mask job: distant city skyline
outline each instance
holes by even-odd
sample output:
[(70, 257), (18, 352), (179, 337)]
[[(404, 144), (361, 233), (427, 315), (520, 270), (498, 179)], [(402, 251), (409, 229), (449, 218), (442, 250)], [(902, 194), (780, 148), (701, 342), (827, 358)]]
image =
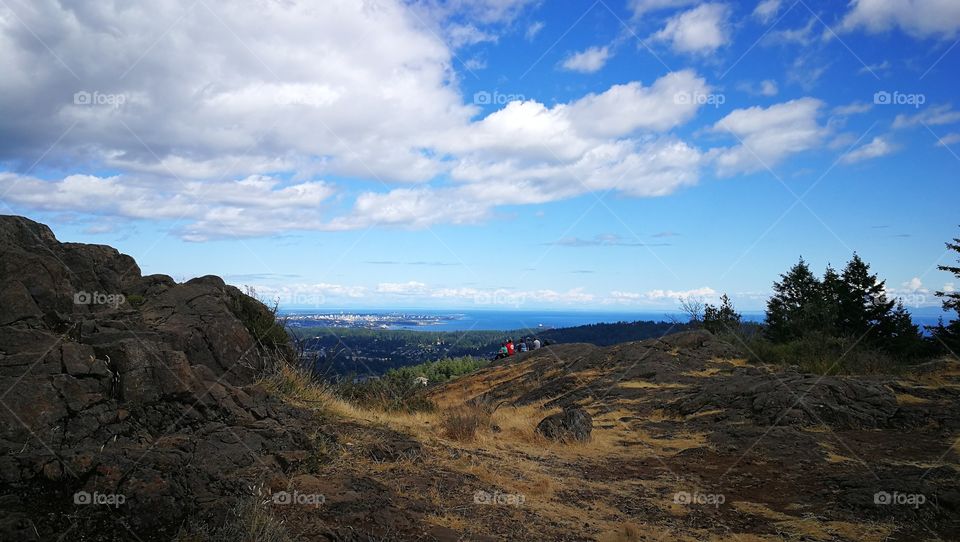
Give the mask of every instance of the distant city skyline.
[(952, 276), (935, 268), (952, 260), (943, 243), (960, 234), (955, 198), (960, 167), (960, 46), (960, 3), (921, 0), (896, 3), (759, 0), (751, 3), (644, 0), (545, 3), (531, 0), (382, 1), (369, 5), (352, 1), (221, 4), (166, 0), (138, 6), (10, 2), (0, 7), (0, 214), (20, 214), (50, 225), (61, 241), (109, 244), (136, 258), (145, 273), (165, 273), (179, 280), (213, 273), (287, 307), (539, 310), (674, 311), (682, 297), (713, 301), (726, 292), (742, 311), (761, 312), (773, 282), (802, 256), (819, 275), (828, 264), (840, 269), (856, 250), (912, 312), (935, 315), (940, 303), (933, 293), (957, 288)]

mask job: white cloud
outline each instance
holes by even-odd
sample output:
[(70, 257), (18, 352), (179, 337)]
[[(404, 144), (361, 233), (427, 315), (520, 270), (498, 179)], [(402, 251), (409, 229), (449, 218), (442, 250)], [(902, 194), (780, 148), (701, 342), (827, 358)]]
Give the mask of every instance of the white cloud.
[(748, 94), (758, 96), (765, 96), (769, 97), (777, 95), (779, 92), (779, 88), (775, 80), (767, 79), (756, 84), (749, 82), (742, 82), (737, 85), (737, 89), (747, 93)]
[(630, 0), (628, 6), (633, 13), (634, 18), (639, 17), (646, 13), (687, 6), (693, 4), (697, 3), (698, 0)]
[(57, 212), (82, 211), (86, 213), (148, 220), (188, 220), (192, 222), (181, 230), (181, 236), (190, 241), (202, 241), (214, 237), (243, 237), (269, 234), (274, 232), (319, 229), (323, 227), (319, 214), (320, 208), (335, 191), (325, 182), (284, 183), (267, 176), (253, 176), (237, 181), (218, 182), (146, 180), (127, 176), (100, 177), (89, 175), (70, 175), (58, 181), (47, 181), (32, 177), (0, 172), (0, 190), (6, 201), (41, 211)]
[(859, 28), (863, 28), (872, 33), (884, 32), (896, 27), (913, 36), (923, 38), (928, 37), (953, 38), (960, 29), (960, 3), (953, 0), (853, 0), (851, 9), (843, 18), (840, 28), (847, 31)]
[(462, 24), (454, 23), (446, 27), (446, 32), (447, 40), (454, 49), (485, 42), (495, 42), (499, 39), (497, 36), (479, 29), (471, 24)]
[(946, 293), (952, 293), (956, 291), (955, 284), (951, 282), (949, 282), (944, 284), (942, 291)]
[(674, 303), (683, 299), (696, 298), (712, 299), (717, 297), (717, 293), (713, 288), (705, 287), (679, 291), (667, 289), (656, 289), (645, 292), (611, 291), (606, 301), (613, 303), (625, 304)]
[(775, 81), (771, 80), (765, 80), (761, 82), (759, 93), (764, 96), (774, 96), (778, 94), (779, 90), (777, 85)]
[(843, 163), (850, 164), (887, 155), (897, 150), (897, 146), (889, 142), (883, 137), (877, 136), (871, 141), (853, 150), (844, 154), (839, 160)]
[(861, 102), (854, 102), (846, 105), (835, 107), (832, 111), (833, 114), (841, 116), (849, 116), (864, 113), (872, 109), (872, 104)]
[(893, 124), (893, 128), (904, 128), (916, 126), (923, 124), (930, 126), (953, 124), (960, 122), (960, 111), (954, 111), (949, 104), (942, 105), (928, 108), (921, 112), (913, 115), (901, 114), (897, 115)]
[(427, 291), (427, 285), (424, 283), (416, 281), (411, 281), (403, 283), (379, 283), (376, 289), (378, 293), (397, 295), (424, 295)]
[(947, 134), (942, 137), (938, 138), (937, 146), (942, 146), (946, 147), (960, 142), (960, 132), (953, 132), (948, 134)]
[(750, 172), (773, 166), (788, 156), (820, 145), (828, 130), (817, 123), (817, 118), (824, 103), (814, 98), (801, 98), (763, 108), (758, 106), (734, 111), (715, 124), (713, 130), (734, 135), (741, 144), (714, 152), (718, 171), (722, 175), (729, 175), (740, 172)]
[(545, 26), (545, 23), (541, 21), (535, 21), (528, 26), (525, 32), (525, 39), (528, 41), (533, 41), (536, 37), (542, 30)]
[(711, 53), (728, 43), (730, 31), (728, 21), (730, 11), (728, 5), (716, 3), (706, 3), (670, 18), (663, 29), (654, 34), (651, 39), (670, 42), (673, 49), (678, 52), (685, 53), (704, 54)]
[(753, 12), (753, 16), (763, 23), (766, 24), (772, 21), (777, 15), (781, 6), (782, 0), (762, 0), (756, 7)]
[(610, 52), (608, 47), (590, 47), (583, 51), (572, 54), (565, 59), (562, 63), (562, 67), (567, 70), (583, 73), (593, 73), (598, 71), (603, 68), (610, 56)]
[[(81, 85), (34, 40), (18, 40), (10, 27), (0, 27), (0, 107), (6, 116), (0, 126), (0, 161), (26, 170), (25, 157), (45, 156), (50, 164), (83, 164), (78, 171), (48, 172), (41, 178), (0, 171), (0, 191), (9, 190), (4, 200), (25, 210), (86, 213), (111, 218), (185, 222), (176, 233), (189, 240), (268, 235), (289, 231), (350, 229), (374, 226), (425, 227), (439, 223), (469, 223), (491, 217), (497, 202), (538, 203), (573, 197), (598, 189), (639, 197), (663, 196), (698, 181), (704, 153), (668, 132), (695, 117), (700, 105), (676, 97), (710, 92), (704, 80), (691, 70), (675, 71), (649, 83), (630, 82), (551, 107), (534, 100), (517, 100), (478, 119), (480, 108), (466, 102), (459, 88), (452, 49), (401, 2), (382, 0), (374, 10), (349, 0), (309, 3), (296, 1), (217, 6), (215, 15), (187, 0), (165, 0), (129, 8), (80, 6), (40, 3), (15, 8), (27, 24), (61, 36), (53, 46), (57, 55), (85, 82)], [(501, 0), (461, 1), (427, 8), (460, 10), (473, 16), (460, 31), (462, 44), (492, 36), (486, 21), (507, 21), (530, 2)], [(120, 107), (74, 104), (71, 93), (83, 90), (122, 95), (127, 101)], [(171, 22), (170, 30), (156, 42), (158, 22)], [(355, 180), (366, 181), (359, 192), (349, 185)], [(108, 177), (87, 172), (118, 171)]]

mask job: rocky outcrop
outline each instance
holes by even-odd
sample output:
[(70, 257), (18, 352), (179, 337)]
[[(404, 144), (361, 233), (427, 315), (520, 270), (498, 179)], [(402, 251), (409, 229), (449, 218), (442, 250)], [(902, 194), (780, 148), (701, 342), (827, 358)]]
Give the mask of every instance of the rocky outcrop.
[(826, 425), (835, 429), (876, 429), (890, 426), (899, 410), (895, 395), (888, 388), (880, 384), (848, 378), (802, 374), (790, 371), (778, 374), (756, 371), (756, 374), (742, 374), (735, 378), (716, 379), (671, 405), (672, 409), (685, 416), (713, 409), (724, 409), (727, 415), (738, 414), (749, 418), (759, 425), (786, 425), (805, 426)]
[(184, 516), (197, 512), (216, 514), (254, 480), (285, 473), (310, 454), (312, 443), (306, 436), (307, 414), (275, 400), (254, 384), (254, 376), (286, 353), (267, 308), (214, 276), (201, 277), (181, 284), (164, 275), (142, 276), (134, 259), (108, 246), (59, 243), (48, 227), (21, 217), (1, 216), (0, 221), (0, 512), (0, 539), (54, 539), (68, 530), (84, 539), (168, 539)]
[(548, 416), (538, 423), (536, 427), (536, 432), (551, 440), (562, 442), (572, 442), (577, 441), (582, 442), (590, 440), (592, 428), (592, 418), (588, 412), (581, 408), (571, 408), (558, 413)]

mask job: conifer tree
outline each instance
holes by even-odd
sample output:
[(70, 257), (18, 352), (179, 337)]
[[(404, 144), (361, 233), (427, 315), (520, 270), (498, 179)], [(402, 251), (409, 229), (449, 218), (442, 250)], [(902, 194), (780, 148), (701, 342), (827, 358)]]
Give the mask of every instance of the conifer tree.
[(866, 334), (873, 328), (882, 325), (890, 316), (897, 301), (888, 299), (885, 292), (885, 281), (880, 281), (875, 274), (870, 274), (870, 266), (855, 253), (853, 258), (844, 269), (841, 276), (842, 286), (839, 298), (839, 309), (837, 323), (837, 331), (842, 335), (859, 338)]
[(735, 309), (730, 299), (727, 294), (723, 294), (720, 300), (720, 306), (716, 307), (710, 304), (705, 305), (703, 324), (705, 329), (713, 333), (737, 332), (740, 328), (741, 322), (741, 316)]
[(774, 294), (767, 303), (766, 320), (766, 335), (775, 342), (784, 342), (801, 337), (812, 330), (817, 329), (819, 324), (816, 315), (816, 308), (820, 295), (820, 282), (810, 270), (809, 266), (802, 258), (785, 274), (781, 275), (781, 280), (773, 285)]
[[(946, 326), (942, 322), (932, 330), (938, 341), (955, 355), (960, 355), (960, 291), (953, 289), (949, 291), (943, 291), (937, 291), (936, 295), (943, 299), (942, 307), (945, 312), (953, 311), (956, 316)], [(937, 269), (951, 273), (960, 280), (960, 266), (940, 265)], [(950, 242), (946, 243), (947, 249), (960, 254), (960, 238), (955, 238)], [(960, 265), (960, 255), (957, 260)]]

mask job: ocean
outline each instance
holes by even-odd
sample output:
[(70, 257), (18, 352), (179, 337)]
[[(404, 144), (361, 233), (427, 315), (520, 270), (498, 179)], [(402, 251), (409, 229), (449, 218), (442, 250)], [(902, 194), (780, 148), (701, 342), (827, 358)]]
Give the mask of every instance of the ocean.
[[(674, 318), (684, 321), (687, 316), (675, 311), (609, 312), (605, 311), (509, 310), (400, 309), (300, 309), (281, 309), (280, 315), (311, 315), (315, 314), (336, 315), (414, 316), (442, 318), (434, 324), (391, 324), (386, 328), (428, 331), (454, 331), (477, 330), (509, 331), (519, 329), (554, 328), (578, 326), (587, 324), (644, 321), (669, 321)], [(914, 315), (914, 321), (921, 326), (937, 324), (937, 316), (918, 316)], [(743, 312), (743, 321), (762, 322), (764, 318), (763, 312)]]

